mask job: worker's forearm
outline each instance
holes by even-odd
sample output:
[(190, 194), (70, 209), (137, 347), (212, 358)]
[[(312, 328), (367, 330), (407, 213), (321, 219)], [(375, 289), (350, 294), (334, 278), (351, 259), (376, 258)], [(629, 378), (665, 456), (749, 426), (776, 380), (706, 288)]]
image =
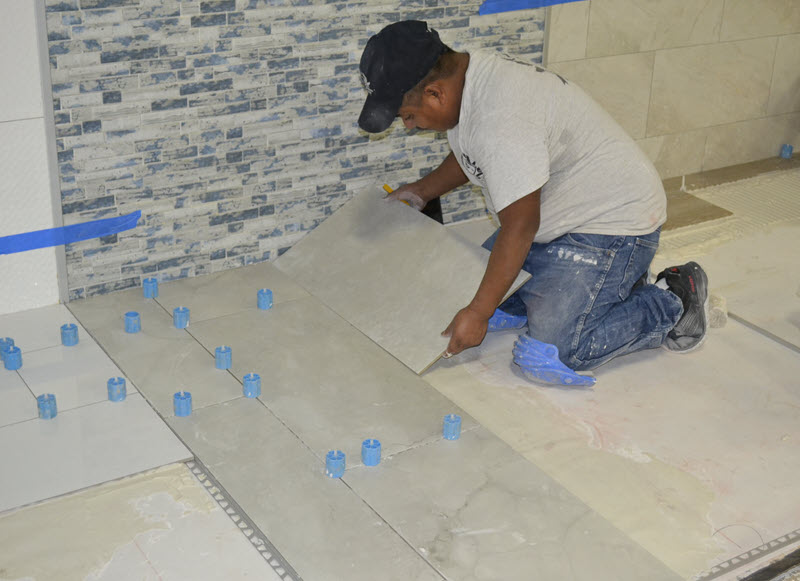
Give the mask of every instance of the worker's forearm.
[(418, 182), (421, 187), (421, 196), (426, 203), (440, 196), (459, 186), (465, 184), (468, 180), (457, 161), (452, 151), (438, 167)]
[(492, 250), (484, 277), (475, 296), (469, 307), (488, 319), (500, 304), (519, 273), (530, 250), (536, 231), (517, 231), (501, 228)]

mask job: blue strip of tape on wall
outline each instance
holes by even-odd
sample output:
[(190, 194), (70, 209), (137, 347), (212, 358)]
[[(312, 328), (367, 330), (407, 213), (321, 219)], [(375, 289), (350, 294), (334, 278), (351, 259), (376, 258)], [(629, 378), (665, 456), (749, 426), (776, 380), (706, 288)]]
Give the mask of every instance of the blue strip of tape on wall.
[(136, 227), (142, 211), (136, 211), (129, 214), (117, 217), (101, 219), (79, 224), (0, 237), (0, 255), (16, 253), (42, 248), (67, 244), (89, 239), (107, 236)]
[(487, 0), (479, 7), (479, 14), (484, 15), (517, 10), (541, 8), (552, 5), (572, 2), (581, 0)]

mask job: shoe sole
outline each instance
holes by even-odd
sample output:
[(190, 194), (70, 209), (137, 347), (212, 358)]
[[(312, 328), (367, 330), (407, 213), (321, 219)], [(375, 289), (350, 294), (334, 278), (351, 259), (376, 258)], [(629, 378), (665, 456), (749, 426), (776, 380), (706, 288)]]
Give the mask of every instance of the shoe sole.
[(662, 343), (662, 348), (663, 348), (670, 352), (678, 354), (685, 354), (694, 351), (703, 345), (708, 335), (708, 323), (710, 311), (709, 312), (710, 298), (710, 294), (708, 291), (708, 281), (704, 269), (703, 271), (705, 279), (706, 293), (706, 297), (703, 306), (703, 318), (704, 330), (703, 335), (696, 344), (688, 348), (681, 350), (674, 350), (667, 347), (666, 342)]

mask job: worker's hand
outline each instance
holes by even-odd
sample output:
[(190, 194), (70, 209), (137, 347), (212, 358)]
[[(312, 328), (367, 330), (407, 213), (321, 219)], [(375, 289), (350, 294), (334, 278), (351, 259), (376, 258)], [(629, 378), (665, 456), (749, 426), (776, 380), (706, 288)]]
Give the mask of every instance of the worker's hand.
[(400, 201), (405, 202), (410, 206), (418, 211), (422, 211), (422, 210), (426, 204), (425, 200), (421, 197), (421, 188), (416, 181), (415, 183), (407, 184), (402, 186), (386, 196), (385, 199), (388, 201)]
[(442, 335), (450, 337), (450, 341), (446, 350), (444, 357), (447, 358), (459, 353), (465, 349), (479, 345), (483, 340), (486, 334), (488, 325), (488, 317), (487, 317), (468, 306), (459, 311)]

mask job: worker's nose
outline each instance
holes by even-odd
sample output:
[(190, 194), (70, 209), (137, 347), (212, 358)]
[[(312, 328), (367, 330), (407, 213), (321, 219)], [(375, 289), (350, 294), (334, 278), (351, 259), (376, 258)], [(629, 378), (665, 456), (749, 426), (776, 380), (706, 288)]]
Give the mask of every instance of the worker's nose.
[(403, 119), (403, 122), (406, 128), (410, 130), (410, 129), (414, 129), (415, 125), (413, 119), (407, 118), (408, 119)]

